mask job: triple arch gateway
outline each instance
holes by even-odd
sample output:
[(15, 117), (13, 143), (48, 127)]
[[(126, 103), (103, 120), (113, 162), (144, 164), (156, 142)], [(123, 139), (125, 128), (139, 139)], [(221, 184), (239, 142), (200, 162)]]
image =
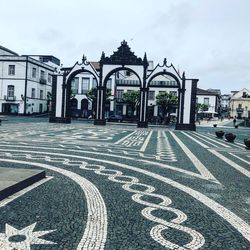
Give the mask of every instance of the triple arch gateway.
[[(93, 115), (95, 125), (106, 125), (107, 107), (107, 89), (111, 89), (111, 95), (108, 110), (119, 114), (124, 112), (122, 105), (118, 102), (122, 99), (119, 95), (124, 91), (139, 90), (140, 94), (137, 105), (137, 109), (134, 112), (138, 114), (137, 126), (147, 128), (149, 120), (158, 113), (157, 106), (152, 93), (159, 93), (163, 90), (167, 92), (172, 92), (177, 94), (178, 102), (175, 113), (171, 114), (175, 116), (175, 129), (180, 130), (195, 130), (195, 116), (196, 94), (198, 79), (187, 79), (184, 72), (181, 76), (173, 65), (168, 65), (165, 58), (162, 64), (157, 64), (156, 67), (152, 67), (152, 62), (148, 61), (145, 53), (143, 60), (135, 55), (124, 40), (118, 49), (110, 57), (106, 57), (103, 51), (100, 62), (88, 62), (84, 55), (81, 63), (76, 62), (73, 67), (61, 68), (60, 71), (53, 75), (52, 86), (52, 106), (50, 122), (67, 123), (71, 123), (72, 112), (74, 112), (74, 107), (80, 106), (82, 114), (86, 116), (89, 109), (94, 110)], [(75, 80), (77, 75), (85, 75), (91, 75), (93, 79), (92, 87), (96, 89), (96, 97), (95, 104), (87, 97), (78, 103), (77, 97), (78, 93), (74, 91)], [(81, 93), (84, 94), (84, 80), (84, 76), (81, 88)], [(110, 84), (113, 78), (115, 84)]]

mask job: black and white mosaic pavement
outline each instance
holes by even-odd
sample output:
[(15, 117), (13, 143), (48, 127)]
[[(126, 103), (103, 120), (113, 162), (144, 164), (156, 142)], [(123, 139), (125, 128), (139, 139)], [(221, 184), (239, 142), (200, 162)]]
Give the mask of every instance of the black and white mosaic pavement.
[(197, 132), (185, 132), (169, 130), (162, 128), (139, 129), (132, 126), (111, 125), (100, 127), (85, 123), (59, 124), (51, 124), (40, 121), (27, 122), (22, 120), (14, 123), (5, 123), (0, 128), (0, 167), (9, 167), (39, 169), (46, 170), (47, 178), (0, 202), (0, 249), (32, 250), (89, 249), (250, 249), (250, 152), (245, 149), (241, 139), (249, 135), (249, 130), (238, 129), (239, 137), (234, 144), (215, 138), (213, 129), (204, 128)]

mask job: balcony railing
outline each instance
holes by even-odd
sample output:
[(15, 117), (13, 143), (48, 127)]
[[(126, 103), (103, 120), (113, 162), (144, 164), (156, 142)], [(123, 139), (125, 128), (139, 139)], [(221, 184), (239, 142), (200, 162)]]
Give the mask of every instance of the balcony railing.
[(40, 78), (40, 84), (46, 84), (47, 82), (47, 80), (43, 78)]
[(4, 95), (4, 100), (9, 101), (15, 101), (16, 100), (16, 96), (12, 96)]
[(123, 98), (117, 97), (116, 98), (116, 102), (119, 103), (124, 103), (124, 102)]
[(236, 108), (236, 112), (239, 113), (243, 113), (244, 110), (241, 108)]

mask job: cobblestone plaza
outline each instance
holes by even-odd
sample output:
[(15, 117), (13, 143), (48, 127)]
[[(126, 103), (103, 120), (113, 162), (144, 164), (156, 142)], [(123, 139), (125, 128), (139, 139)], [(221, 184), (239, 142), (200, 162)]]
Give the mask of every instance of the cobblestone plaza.
[[(124, 124), (120, 125), (95, 126), (89, 123), (77, 122), (70, 124), (49, 124), (45, 118), (21, 118), (4, 122), (0, 128), (0, 167), (9, 168), (21, 168), (46, 170), (46, 178), (38, 182), (0, 202), (0, 249), (63, 250), (84, 249), (217, 249), (250, 249), (250, 151), (245, 149), (243, 139), (250, 136), (249, 129), (224, 127), (217, 128), (198, 126), (197, 132), (176, 131), (170, 128), (156, 127), (141, 129)], [(233, 132), (238, 136), (233, 144), (216, 137), (214, 132), (221, 129), (227, 132)]]

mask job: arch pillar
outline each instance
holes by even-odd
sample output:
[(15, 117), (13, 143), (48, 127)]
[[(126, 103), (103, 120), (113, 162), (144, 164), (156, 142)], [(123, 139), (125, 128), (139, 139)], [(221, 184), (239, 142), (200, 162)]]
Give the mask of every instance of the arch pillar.
[(71, 97), (71, 84), (66, 84), (66, 80), (64, 84), (64, 90), (65, 88), (66, 92), (64, 95), (66, 99), (62, 102), (66, 104), (65, 107), (65, 118), (68, 122), (66, 123), (71, 123), (71, 99), (70, 101)]
[(49, 121), (51, 123), (71, 123), (71, 119), (68, 115), (67, 110), (67, 103), (64, 101), (68, 98), (66, 98), (68, 92), (66, 88), (66, 74), (54, 74), (52, 78), (52, 111), (54, 111), (50, 114)]
[(137, 127), (140, 128), (147, 128), (148, 126), (147, 112), (148, 106), (147, 108), (148, 98), (148, 91), (149, 89), (144, 87), (140, 89), (140, 107), (139, 116), (139, 120), (137, 124)]
[(181, 88), (180, 93), (180, 104), (179, 119), (176, 125), (175, 129), (178, 130), (189, 130), (194, 131), (196, 130), (195, 119), (195, 115), (196, 95), (197, 85), (198, 79), (185, 79), (185, 82), (184, 87)]
[(96, 119), (94, 121), (94, 125), (106, 125), (106, 121), (104, 116), (105, 114), (105, 109), (106, 91), (106, 87), (104, 86), (97, 86), (97, 100), (96, 115)]

